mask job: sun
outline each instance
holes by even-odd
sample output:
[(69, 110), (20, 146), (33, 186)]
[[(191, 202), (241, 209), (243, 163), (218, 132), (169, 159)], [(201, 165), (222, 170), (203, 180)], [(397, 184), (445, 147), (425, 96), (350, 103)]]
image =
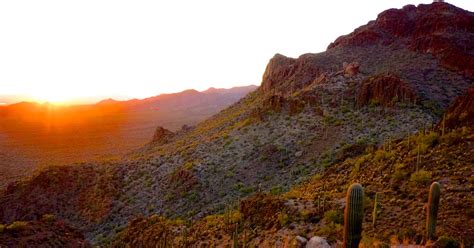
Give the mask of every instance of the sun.
[(32, 98), (36, 101), (41, 102), (47, 102), (56, 104), (60, 105), (61, 104), (67, 104), (72, 102), (77, 96), (74, 95), (69, 92), (51, 91), (46, 91), (44, 92), (38, 92), (34, 94), (33, 94)]

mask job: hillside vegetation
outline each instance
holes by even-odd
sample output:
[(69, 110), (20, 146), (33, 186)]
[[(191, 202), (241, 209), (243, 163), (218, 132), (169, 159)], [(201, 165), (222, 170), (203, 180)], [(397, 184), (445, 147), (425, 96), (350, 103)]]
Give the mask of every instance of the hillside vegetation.
[[(347, 188), (354, 182), (360, 182), (365, 188), (363, 235), (362, 244), (366, 247), (375, 247), (382, 243), (394, 245), (406, 243), (415, 244), (426, 240), (425, 235), (426, 208), (429, 186), (432, 181), (439, 181), (442, 186), (437, 235), (470, 246), (474, 241), (473, 203), (474, 177), (472, 166), (474, 162), (474, 131), (466, 127), (454, 130), (442, 136), (437, 132), (422, 133), (388, 143), (375, 149), (369, 149), (361, 155), (336, 164), (324, 172), (313, 176), (305, 182), (282, 195), (276, 196), (269, 194), (259, 193), (234, 205), (229, 205), (223, 214), (211, 215), (194, 222), (185, 222), (181, 220), (171, 220), (156, 216), (136, 219), (122, 232), (114, 243), (116, 247), (137, 246), (151, 247), (160, 240), (164, 240), (175, 247), (186, 247), (188, 243), (200, 247), (222, 247), (231, 246), (236, 242), (254, 247), (297, 247), (296, 236), (309, 238), (315, 236), (324, 236), (333, 244), (342, 241), (342, 219)], [(379, 208), (376, 218), (376, 226), (372, 224), (375, 193), (378, 195)], [(418, 147), (423, 147), (419, 154)]]

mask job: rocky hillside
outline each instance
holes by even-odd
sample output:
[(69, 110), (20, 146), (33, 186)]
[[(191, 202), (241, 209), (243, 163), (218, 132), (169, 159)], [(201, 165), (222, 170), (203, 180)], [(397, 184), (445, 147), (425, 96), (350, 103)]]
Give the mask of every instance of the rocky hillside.
[(0, 225), (0, 243), (2, 247), (65, 247), (86, 248), (91, 246), (84, 238), (84, 236), (77, 230), (65, 224), (64, 222), (56, 220), (53, 215), (44, 215), (41, 219), (29, 222), (20, 221), (16, 221), (8, 225)]
[[(298, 247), (298, 240), (304, 240), (316, 236), (323, 236), (331, 244), (339, 244), (342, 240), (342, 219), (347, 188), (354, 182), (360, 182), (365, 188), (363, 234), (362, 244), (366, 247), (381, 247), (377, 245), (417, 244), (424, 243), (425, 239), (426, 204), (428, 197), (429, 184), (433, 181), (441, 182), (442, 188), (437, 234), (440, 238), (436, 247), (459, 247), (462, 241), (469, 248), (474, 242), (474, 212), (472, 208), (474, 184), (473, 168), (474, 160), (474, 131), (465, 127), (448, 132), (442, 135), (438, 132), (427, 132), (409, 136), (404, 139), (388, 142), (381, 147), (368, 149), (359, 156), (350, 158), (333, 165), (323, 172), (314, 175), (307, 181), (280, 196), (259, 193), (227, 208), (222, 214), (208, 216), (194, 222), (186, 222), (161, 218), (155, 215), (148, 218), (136, 218), (118, 237), (112, 244), (117, 247), (136, 246), (151, 247), (159, 241), (174, 245), (174, 247), (187, 247), (191, 244), (195, 247), (230, 246), (237, 244), (252, 247)], [(374, 226), (373, 222), (373, 210), (375, 194), (377, 194), (379, 206)]]
[[(474, 14), (446, 3), (434, 3), (429, 5), (411, 6), (384, 12), (374, 21), (337, 40), (323, 53), (303, 55), (296, 59), (277, 54), (270, 61), (263, 75), (261, 87), (230, 107), (196, 125), (172, 132), (159, 127), (150, 143), (117, 163), (98, 166), (92, 165), (47, 169), (41, 174), (8, 187), (0, 199), (0, 220), (8, 223), (14, 220), (29, 220), (50, 212), (83, 229), (87, 239), (95, 243), (138, 246), (155, 242), (160, 235), (177, 236), (175, 242), (209, 245), (230, 242), (233, 232), (254, 244), (263, 245), (269, 242), (293, 242), (295, 236), (325, 235), (331, 243), (340, 239), (340, 200), (349, 183), (357, 180), (367, 187), (369, 199), (376, 191), (382, 193), (386, 211), (377, 230), (366, 228), (367, 237), (387, 242), (394, 230), (400, 231), (411, 226), (409, 238), (417, 241), (422, 225), (416, 221), (423, 219), (422, 206), (428, 182), (434, 179), (457, 189), (447, 195), (461, 204), (447, 206), (441, 233), (461, 239), (471, 245), (473, 232), (462, 219), (472, 215), (469, 210), (448, 214), (467, 205), (462, 200), (472, 194), (472, 187), (457, 174), (472, 172), (472, 135), (470, 129), (451, 132), (455, 137), (448, 139), (449, 118), (460, 118), (466, 110), (452, 112), (444, 122), (445, 135), (428, 132), (443, 118), (443, 114), (451, 103), (474, 84), (470, 68), (454, 62), (444, 52), (454, 48), (457, 56), (470, 63), (474, 50), (470, 41), (473, 35)], [(87, 183), (70, 178), (78, 171), (87, 172)], [(323, 206), (315, 207), (317, 191), (326, 196)], [(241, 198), (256, 195), (243, 201), (239, 211), (229, 210)], [(151, 219), (137, 219), (123, 232), (128, 221), (136, 217), (152, 215)], [(177, 218), (193, 222), (191, 229), (183, 228), (183, 222), (171, 220)], [(399, 206), (407, 206), (414, 214), (403, 214)], [(54, 206), (45, 207), (44, 194)], [(117, 184), (104, 188), (109, 180)], [(236, 227), (235, 222), (251, 227)], [(275, 196), (261, 195), (256, 192), (264, 192)], [(422, 173), (420, 182), (416, 173)], [(271, 241), (263, 237), (276, 237)]]

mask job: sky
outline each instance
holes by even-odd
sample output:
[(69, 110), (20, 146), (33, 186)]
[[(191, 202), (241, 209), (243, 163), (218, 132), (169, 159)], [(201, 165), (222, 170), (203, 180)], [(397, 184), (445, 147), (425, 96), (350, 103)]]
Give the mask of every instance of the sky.
[[(17, 95), (30, 96), (37, 100), (55, 102), (106, 97), (123, 98), (139, 98), (189, 89), (205, 90), (210, 87), (227, 88), (235, 86), (254, 84), (259, 85), (267, 62), (277, 52), (293, 58), (308, 52), (321, 52), (340, 35), (346, 34), (376, 18), (377, 14), (389, 8), (400, 8), (408, 4), (430, 3), (431, 1), (377, 0), (348, 1), (344, 0), (319, 1), (313, 0), (241, 0), (237, 1), (219, 0), (128, 1), (118, 0), (83, 0), (79, 1), (59, 0), (17, 0), (13, 1), (0, 1), (0, 95)], [(474, 11), (474, 1), (470, 0), (447, 1), (466, 10)]]

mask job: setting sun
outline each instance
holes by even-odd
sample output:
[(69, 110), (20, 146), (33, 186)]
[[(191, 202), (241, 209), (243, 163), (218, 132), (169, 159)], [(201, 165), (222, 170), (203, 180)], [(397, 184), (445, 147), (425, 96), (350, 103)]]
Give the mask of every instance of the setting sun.
[(32, 97), (35, 101), (42, 102), (46, 102), (58, 104), (65, 104), (70, 103), (76, 98), (80, 96), (72, 94), (70, 92), (50, 91), (45, 90), (44, 92), (38, 92), (37, 94), (33, 94)]
[[(48, 101), (64, 101), (70, 98), (100, 95), (114, 98), (118, 95), (130, 98), (142, 98), (164, 93), (176, 92), (188, 89), (204, 90), (210, 87), (226, 88), (260, 83), (262, 71), (271, 57), (276, 53), (294, 57), (310, 52), (321, 52), (340, 35), (352, 32), (355, 23), (362, 24), (376, 17), (378, 13), (389, 8), (400, 8), (407, 4), (428, 3), (432, 0), (354, 1), (254, 1), (247, 0), (228, 3), (214, 0), (196, 1), (142, 1), (138, 4), (133, 1), (85, 1), (75, 2), (51, 0), (47, 1), (1, 1), (0, 6), (0, 69), (0, 94), (29, 94)], [(474, 9), (473, 1), (454, 0), (450, 2), (465, 8)], [(56, 92), (36, 92), (35, 87), (47, 88)], [(58, 85), (65, 88), (56, 90)], [(73, 94), (65, 94), (64, 89)]]

